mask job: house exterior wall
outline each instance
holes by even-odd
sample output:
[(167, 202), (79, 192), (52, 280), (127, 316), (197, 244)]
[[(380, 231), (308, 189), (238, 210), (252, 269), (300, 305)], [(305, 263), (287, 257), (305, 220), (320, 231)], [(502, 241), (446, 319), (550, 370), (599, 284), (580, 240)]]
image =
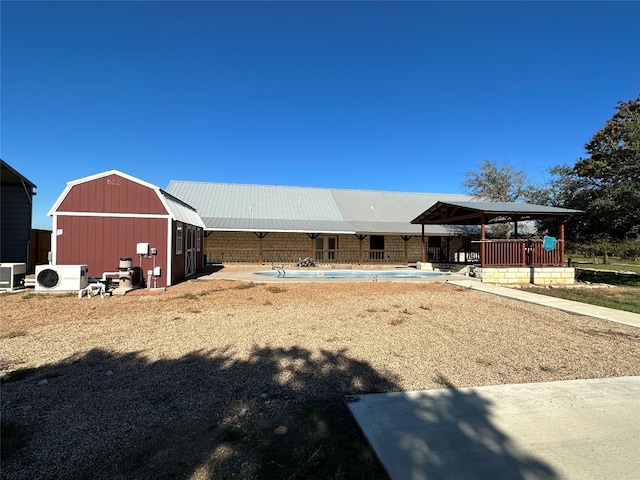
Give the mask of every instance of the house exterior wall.
[[(57, 215), (55, 221), (55, 264), (88, 264), (90, 275), (99, 279), (104, 272), (114, 272), (118, 270), (120, 257), (132, 257), (134, 267), (140, 267), (140, 259), (136, 251), (137, 243), (149, 243), (150, 248), (157, 248), (156, 265), (162, 268), (163, 276), (157, 281), (157, 286), (167, 286), (168, 218), (123, 217), (67, 215)], [(146, 279), (146, 271), (152, 268), (152, 259), (143, 258), (141, 273)]]
[(24, 263), (29, 264), (30, 234), (32, 219), (32, 204), (24, 186), (20, 185), (5, 185), (0, 188), (0, 263)]
[[(207, 233), (204, 242), (204, 252), (207, 258), (207, 263), (258, 263), (261, 257), (264, 263), (278, 262), (295, 263), (301, 258), (311, 256), (313, 242), (306, 233), (284, 233), (274, 232), (267, 234), (262, 240), (252, 232), (235, 232), (216, 231)], [(362, 242), (365, 263), (403, 263), (406, 248), (409, 263), (414, 263), (420, 261), (422, 252), (421, 236), (411, 236), (406, 243), (400, 235), (384, 235), (384, 243), (385, 251), (390, 253), (383, 259), (373, 259), (369, 257), (370, 244), (368, 235)], [(355, 235), (347, 234), (327, 235), (337, 237), (337, 249), (338, 255), (335, 260), (339, 263), (357, 263), (361, 246), (360, 241)], [(450, 244), (450, 257), (458, 249), (462, 247), (462, 237), (453, 237)]]

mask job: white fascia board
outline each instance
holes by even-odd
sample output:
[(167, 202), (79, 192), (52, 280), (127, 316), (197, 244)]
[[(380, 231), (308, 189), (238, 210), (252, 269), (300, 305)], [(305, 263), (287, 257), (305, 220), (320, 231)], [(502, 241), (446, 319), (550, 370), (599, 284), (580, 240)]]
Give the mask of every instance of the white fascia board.
[(130, 218), (171, 218), (171, 216), (166, 214), (148, 214), (126, 213), (95, 212), (83, 212), (64, 211), (60, 212), (55, 212), (55, 215), (60, 216), (68, 216), (89, 217)]

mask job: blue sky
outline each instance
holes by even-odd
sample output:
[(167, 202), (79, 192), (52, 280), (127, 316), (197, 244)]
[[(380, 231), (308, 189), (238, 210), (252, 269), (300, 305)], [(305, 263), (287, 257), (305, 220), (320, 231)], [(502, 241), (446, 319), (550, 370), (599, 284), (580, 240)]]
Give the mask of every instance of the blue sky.
[(171, 179), (180, 180), (451, 193), (463, 192), (464, 172), (473, 171), (484, 158), (526, 169), (532, 179), (542, 181), (549, 166), (572, 164), (584, 154), (584, 145), (613, 113), (616, 102), (635, 99), (640, 89), (640, 2), (21, 2), (1, 1), (1, 123), (0, 156), (38, 186), (34, 204), (34, 228), (52, 228), (46, 214), (69, 181), (114, 168), (165, 188)]

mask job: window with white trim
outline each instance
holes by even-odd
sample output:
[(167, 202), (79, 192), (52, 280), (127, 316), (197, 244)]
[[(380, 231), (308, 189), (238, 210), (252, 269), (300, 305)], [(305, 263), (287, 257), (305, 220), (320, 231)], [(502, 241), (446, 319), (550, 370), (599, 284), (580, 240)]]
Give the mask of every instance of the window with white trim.
[(176, 254), (182, 254), (183, 250), (183, 224), (179, 222), (177, 223), (176, 236)]

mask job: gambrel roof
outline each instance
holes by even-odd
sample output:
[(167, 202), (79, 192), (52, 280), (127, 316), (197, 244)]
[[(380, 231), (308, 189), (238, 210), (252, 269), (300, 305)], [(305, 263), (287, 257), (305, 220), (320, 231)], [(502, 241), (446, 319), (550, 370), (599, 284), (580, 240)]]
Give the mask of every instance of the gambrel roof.
[(53, 216), (58, 210), (63, 201), (74, 186), (112, 175), (116, 175), (148, 188), (155, 192), (167, 213), (168, 217), (174, 220), (203, 228), (205, 227), (200, 217), (194, 208), (186, 202), (172, 195), (168, 192), (152, 184), (117, 170), (110, 170), (104, 172), (74, 180), (68, 182), (64, 190), (58, 198), (48, 213), (49, 216)]
[[(421, 225), (411, 225), (410, 221), (440, 200), (461, 201), (473, 201), (471, 196), (456, 194), (409, 193), (400, 192), (302, 187), (216, 183), (185, 181), (170, 181), (166, 191), (196, 208), (209, 231), (296, 232), (307, 233), (327, 233), (417, 235), (421, 233)], [(429, 227), (429, 235), (447, 235), (466, 232), (465, 227), (433, 225)]]

